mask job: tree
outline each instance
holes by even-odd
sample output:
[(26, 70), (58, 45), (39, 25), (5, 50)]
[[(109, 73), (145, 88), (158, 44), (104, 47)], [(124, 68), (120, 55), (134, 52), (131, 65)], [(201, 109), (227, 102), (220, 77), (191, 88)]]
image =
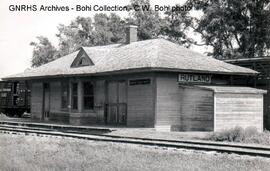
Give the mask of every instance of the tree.
[[(190, 30), (192, 23), (193, 18), (189, 15), (189, 11), (174, 11), (170, 10), (165, 12), (165, 17), (163, 20), (161, 28), (161, 34), (168, 37), (168, 39), (174, 42), (184, 46), (189, 47), (192, 43), (194, 44), (195, 43), (193, 39), (191, 39), (188, 35), (188, 31)], [(175, 6), (179, 6), (181, 5), (177, 5)]]
[[(189, 15), (188, 11), (182, 12), (184, 11), (172, 11), (172, 10), (165, 12), (165, 17), (162, 18), (158, 12), (153, 10), (150, 5), (150, 0), (131, 0), (131, 6), (136, 7), (140, 7), (140, 10), (135, 10), (135, 9), (130, 12), (130, 18), (127, 19), (127, 23), (134, 24), (138, 26), (138, 36), (139, 40), (154, 39), (152, 38), (162, 37), (170, 40), (181, 45), (186, 45), (184, 46), (189, 47), (193, 40), (187, 36), (189, 28), (192, 23), (192, 19)], [(150, 8), (147, 11), (146, 8)]]
[[(186, 45), (187, 47), (192, 41), (188, 37), (186, 32), (191, 24), (191, 20), (187, 13), (175, 12), (169, 12), (165, 14), (166, 16), (165, 18), (161, 18), (158, 12), (153, 10), (150, 6), (150, 0), (131, 0), (130, 4), (134, 7), (139, 7), (140, 9), (134, 9), (129, 13), (131, 17), (123, 19), (119, 16), (113, 13), (109, 15), (102, 13), (96, 14), (93, 19), (93, 20), (89, 17), (78, 17), (74, 20), (72, 20), (70, 24), (66, 25), (60, 24), (58, 27), (58, 34), (56, 34), (59, 41), (58, 51), (54, 47), (54, 51), (53, 57), (48, 56), (48, 61), (71, 53), (75, 51), (82, 46), (87, 46), (106, 45), (114, 43), (121, 43), (125, 42), (125, 27), (126, 23), (138, 25), (138, 39), (143, 40), (155, 38), (162, 36), (163, 37), (171, 40), (177, 43)], [(36, 53), (34, 48), (33, 54)], [(32, 66), (36, 66), (34, 62)]]
[[(161, 22), (162, 22), (158, 12), (154, 11), (151, 7), (150, 9), (150, 1), (148, 0), (131, 0), (130, 4), (134, 7), (140, 7), (140, 9), (130, 11), (130, 17), (127, 19), (126, 19), (128, 23), (137, 25), (138, 27), (138, 39), (140, 40), (144, 40), (149, 39), (156, 38), (160, 35), (161, 31)], [(143, 9), (142, 10), (143, 7), (148, 8), (149, 6), (149, 10)]]
[[(223, 59), (226, 58), (233, 58), (250, 57), (263, 56), (267, 54), (267, 51), (270, 47), (270, 11), (266, 8), (269, 4), (269, 0), (240, 0), (236, 1), (232, 0), (214, 0), (204, 1), (202, 0), (200, 4), (195, 5), (196, 8), (202, 10), (204, 14), (200, 20), (196, 20), (195, 27), (195, 31), (201, 34), (203, 40), (205, 41), (206, 45), (209, 45), (213, 47), (213, 52), (209, 54), (215, 56), (213, 57)], [(192, 4), (192, 0), (188, 1)]]
[(58, 54), (59, 56), (63, 56), (75, 51), (80, 47), (83, 46), (92, 46), (94, 43), (93, 27), (91, 18), (89, 17), (78, 17), (74, 20), (70, 22), (70, 24), (66, 26), (62, 24), (59, 25), (58, 28), (59, 33), (55, 36), (57, 36), (59, 40), (59, 50)]
[(107, 45), (112, 43), (116, 43), (123, 42), (123, 41), (125, 37), (124, 30), (125, 22), (119, 16), (114, 13), (111, 13), (108, 17), (106, 14), (100, 13), (101, 14), (96, 14), (94, 17), (94, 23), (93, 25), (95, 29), (94, 34), (94, 45)]
[(110, 27), (109, 26), (109, 30), (112, 34), (111, 41), (110, 39), (111, 43), (121, 43), (125, 42), (125, 28), (126, 22), (119, 16), (114, 13), (111, 13), (109, 17), (109, 23), (108, 23)]
[(88, 46), (107, 45), (107, 44), (123, 42), (124, 36), (124, 28), (125, 22), (118, 15), (114, 14), (107, 15), (102, 13), (94, 15), (94, 21), (89, 17), (78, 17), (74, 20), (68, 25), (64, 25), (62, 24), (58, 26), (58, 32), (57, 36), (59, 40), (59, 51), (58, 55), (63, 56), (75, 51), (82, 46)]
[(57, 57), (55, 56), (57, 51), (56, 49), (51, 43), (48, 39), (48, 38), (42, 36), (38, 36), (40, 37), (37, 37), (38, 41), (38, 43), (34, 42), (31, 42), (30, 45), (33, 46), (34, 46), (32, 58), (31, 63), (32, 63), (32, 67), (37, 67), (41, 65), (49, 62), (55, 59)]

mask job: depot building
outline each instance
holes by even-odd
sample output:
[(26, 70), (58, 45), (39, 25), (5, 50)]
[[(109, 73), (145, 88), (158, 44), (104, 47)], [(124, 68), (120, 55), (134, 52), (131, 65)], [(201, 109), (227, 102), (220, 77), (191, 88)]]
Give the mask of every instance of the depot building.
[(137, 41), (137, 26), (128, 26), (127, 30), (126, 43), (92, 47), (82, 47), (76, 51), (44, 65), (26, 71), (22, 73), (4, 78), (4, 80), (26, 80), (31, 88), (31, 111), (33, 119), (78, 125), (105, 125), (135, 127), (150, 127), (160, 129), (183, 131), (218, 131), (236, 126), (247, 127), (256, 127), (259, 131), (263, 131), (263, 98), (264, 90), (247, 87), (241, 87), (233, 86), (233, 80), (234, 76), (252, 77), (258, 73), (250, 69), (226, 63), (190, 50), (164, 39), (157, 39)]

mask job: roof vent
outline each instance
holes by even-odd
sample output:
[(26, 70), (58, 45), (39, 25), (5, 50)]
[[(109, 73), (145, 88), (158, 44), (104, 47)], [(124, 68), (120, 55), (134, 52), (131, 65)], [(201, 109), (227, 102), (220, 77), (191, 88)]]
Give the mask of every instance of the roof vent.
[(135, 25), (127, 25), (126, 28), (126, 44), (130, 44), (130, 43), (138, 41), (137, 40), (137, 26)]

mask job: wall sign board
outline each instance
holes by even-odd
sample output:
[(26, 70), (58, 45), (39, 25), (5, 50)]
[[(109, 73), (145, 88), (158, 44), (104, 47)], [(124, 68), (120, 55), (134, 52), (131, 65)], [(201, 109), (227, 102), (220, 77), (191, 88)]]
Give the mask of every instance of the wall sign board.
[(150, 84), (151, 82), (151, 80), (149, 79), (138, 79), (134, 80), (130, 80), (129, 83), (130, 86), (137, 85), (141, 85)]
[(181, 83), (211, 83), (212, 75), (195, 74), (194, 74), (179, 74), (178, 77), (178, 82)]

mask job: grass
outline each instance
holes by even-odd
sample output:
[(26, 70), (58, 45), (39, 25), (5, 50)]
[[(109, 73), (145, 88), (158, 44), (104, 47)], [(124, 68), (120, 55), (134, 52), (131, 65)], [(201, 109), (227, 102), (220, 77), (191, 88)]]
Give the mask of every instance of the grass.
[(4, 134), (0, 133), (0, 170), (14, 171), (19, 170), (25, 171), (48, 170), (70, 170), (74, 171), (79, 170), (139, 170), (210, 170), (228, 170), (232, 171), (237, 170), (269, 170), (270, 166), (270, 159), (268, 158), (244, 156), (229, 154), (221, 154), (213, 152), (202, 152), (187, 150), (183, 150), (168, 148), (149, 147), (145, 146), (112, 143), (98, 142), (68, 138), (62, 138), (42, 137)]

